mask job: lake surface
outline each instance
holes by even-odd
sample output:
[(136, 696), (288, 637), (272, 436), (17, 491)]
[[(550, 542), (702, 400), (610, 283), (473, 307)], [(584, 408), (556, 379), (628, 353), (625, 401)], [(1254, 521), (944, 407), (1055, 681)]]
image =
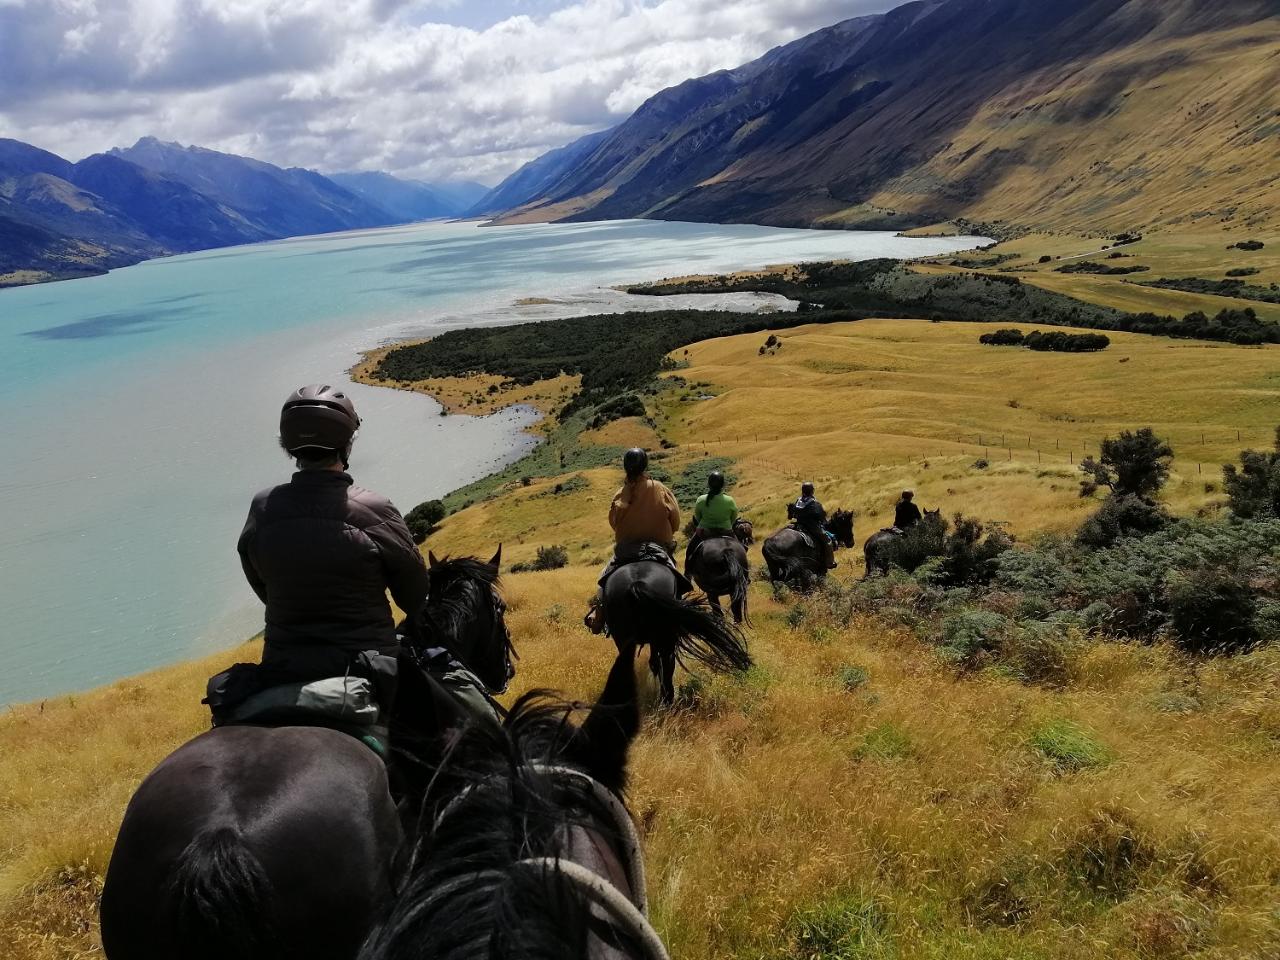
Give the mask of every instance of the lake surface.
[[(632, 299), (607, 287), (651, 278), (817, 259), (928, 255), (973, 247), (981, 238), (905, 239), (886, 234), (636, 221), (503, 227), (437, 223), (281, 241), (152, 261), (94, 278), (0, 291), (0, 398), (7, 469), (0, 483), (0, 705), (74, 690), (230, 645), (261, 629), (261, 608), (243, 582), (234, 546), (251, 496), (258, 489), (288, 479), (291, 466), (275, 444), (279, 404), (294, 387), (307, 382), (342, 382), (361, 349), (450, 327), (683, 304), (755, 308), (768, 297)], [(490, 472), (529, 449), (532, 412), (514, 409), (486, 418), (440, 417), (438, 405), (419, 394), (352, 385), (364, 423), (351, 464), (357, 482), (387, 494), (404, 510)]]

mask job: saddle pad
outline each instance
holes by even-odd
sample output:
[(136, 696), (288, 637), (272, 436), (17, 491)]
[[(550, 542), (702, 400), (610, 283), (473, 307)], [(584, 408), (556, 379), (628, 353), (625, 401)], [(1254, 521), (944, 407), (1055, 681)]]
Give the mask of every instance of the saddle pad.
[(351, 726), (370, 727), (377, 723), (380, 709), (375, 697), (372, 682), (362, 677), (347, 676), (330, 678), (304, 683), (291, 683), (270, 687), (255, 694), (233, 709), (230, 719), (233, 723), (253, 722), (257, 718), (285, 713), (306, 715), (315, 718), (317, 723), (327, 721)]

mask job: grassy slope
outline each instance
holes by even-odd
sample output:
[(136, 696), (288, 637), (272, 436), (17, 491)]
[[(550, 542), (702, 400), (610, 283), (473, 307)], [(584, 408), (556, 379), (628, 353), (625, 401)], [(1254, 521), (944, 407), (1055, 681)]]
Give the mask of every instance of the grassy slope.
[(938, 209), (940, 196), (961, 198), (950, 212), (977, 220), (1008, 221), (1031, 226), (1110, 231), (1159, 225), (1182, 230), (1191, 224), (1273, 229), (1280, 202), (1280, 182), (1275, 179), (1277, 62), (1273, 54), (1280, 24), (1274, 17), (1251, 26), (1147, 41), (1114, 53), (1032, 73), (991, 100), (950, 137), (946, 148), (872, 195), (870, 203), (899, 210)]
[[(1079, 299), (1132, 312), (1152, 312), (1180, 317), (1197, 309), (1213, 316), (1222, 309), (1251, 307), (1262, 318), (1280, 322), (1280, 306), (1263, 302), (1150, 288), (1141, 284), (1161, 277), (1223, 279), (1230, 268), (1253, 267), (1260, 271), (1246, 280), (1263, 287), (1280, 281), (1280, 233), (1270, 230), (1237, 231), (1163, 232), (1149, 235), (1137, 243), (1108, 249), (1111, 240), (1060, 234), (1033, 234), (1002, 243), (983, 254), (965, 254), (960, 256), (1013, 255), (994, 269), (1014, 273), (1026, 281)], [(1110, 265), (1150, 267), (1147, 272), (1121, 277), (1058, 273), (1055, 269), (1076, 260), (1090, 260)], [(919, 263), (915, 268), (928, 272), (956, 270), (946, 265), (952, 256)], [(1227, 247), (1245, 239), (1257, 239), (1267, 244), (1261, 251), (1243, 251)], [(1125, 254), (1123, 259), (1107, 260), (1113, 251)], [(1047, 264), (1037, 263), (1043, 255), (1056, 258)]]
[[(635, 752), (632, 806), (644, 825), (656, 921), (677, 957), (1097, 957), (1263, 957), (1277, 930), (1275, 799), (1280, 783), (1280, 659), (1273, 650), (1228, 662), (1191, 663), (1161, 648), (1097, 645), (1080, 659), (1073, 686), (1059, 693), (991, 676), (960, 679), (914, 639), (864, 622), (845, 629), (816, 611), (801, 619), (757, 585), (753, 642), (759, 666), (747, 679), (705, 685), (694, 709), (649, 718)], [(971, 469), (975, 447), (947, 450), (956, 429), (1094, 439), (1114, 427), (1151, 422), (1172, 435), (1181, 449), (1171, 498), (1184, 510), (1210, 501), (1186, 451), (1202, 427), (1214, 438), (1203, 459), (1217, 463), (1238, 449), (1233, 430), (1260, 444), (1276, 420), (1280, 352), (1121, 335), (1104, 354), (1060, 356), (978, 346), (976, 325), (871, 321), (787, 331), (776, 356), (759, 357), (760, 333), (691, 347), (690, 388), (673, 388), (652, 403), (660, 431), (680, 444), (661, 465), (672, 473), (703, 453), (698, 438), (726, 438), (706, 450), (738, 458), (736, 495), (766, 527), (777, 521), (800, 473), (818, 475), (826, 499), (861, 509), (860, 533), (887, 522), (893, 491), (910, 482), (925, 502), (1009, 522), (1019, 533), (1070, 526), (1082, 513), (1068, 464), (1035, 466), (1024, 451), (984, 472)], [(0, 722), (0, 957), (31, 960), (93, 955), (93, 896), (124, 801), (157, 758), (202, 727), (202, 681), (225, 657), (134, 678), (90, 694), (12, 710)], [(566, 542), (574, 565), (562, 571), (509, 577), (511, 625), (521, 652), (519, 688), (551, 685), (581, 698), (595, 691), (610, 661), (610, 644), (583, 632), (577, 619), (607, 545), (603, 516), (616, 471), (584, 470), (589, 487), (556, 497), (553, 478), (514, 487), (449, 519), (429, 543), (436, 552), (487, 554), (496, 539), (507, 541), (509, 560), (528, 559), (540, 543)], [(1073, 719), (1115, 756), (1099, 770), (1063, 773), (1028, 743), (1045, 722)], [(850, 693), (838, 677), (850, 664), (864, 667), (871, 680)], [(601, 431), (610, 446), (646, 428), (628, 420)], [(871, 465), (888, 451), (913, 462)], [(782, 437), (728, 441), (731, 433)], [(841, 576), (860, 573), (846, 557)]]

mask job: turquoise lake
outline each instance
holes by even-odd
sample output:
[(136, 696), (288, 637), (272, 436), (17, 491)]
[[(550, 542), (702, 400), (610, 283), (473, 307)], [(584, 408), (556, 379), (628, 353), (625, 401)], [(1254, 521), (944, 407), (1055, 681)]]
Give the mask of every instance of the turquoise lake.
[[(816, 259), (920, 256), (970, 248), (982, 238), (904, 239), (887, 233), (787, 230), (751, 226), (619, 221), (604, 223), (484, 227), (471, 223), (436, 223), (287, 240), (152, 261), (94, 278), (0, 291), (0, 397), (7, 468), (0, 482), (0, 610), (2, 614), (0, 704), (45, 698), (229, 646), (261, 629), (261, 609), (243, 581), (234, 547), (251, 495), (258, 489), (287, 479), (291, 469), (274, 439), (279, 405), (290, 390), (306, 381), (342, 382), (361, 349), (446, 328), (686, 304), (753, 309), (771, 304), (768, 297), (630, 299), (609, 287), (645, 279)], [(443, 417), (429, 397), (355, 385), (352, 391), (364, 421), (351, 466), (358, 482), (389, 495), (404, 510), (489, 472), (527, 451), (532, 412), (515, 408), (486, 418)]]

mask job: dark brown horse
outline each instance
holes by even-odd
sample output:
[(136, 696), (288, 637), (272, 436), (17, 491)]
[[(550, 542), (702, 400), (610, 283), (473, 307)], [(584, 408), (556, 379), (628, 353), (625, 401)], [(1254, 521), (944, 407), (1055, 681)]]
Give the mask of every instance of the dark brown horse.
[[(177, 749), (145, 779), (128, 806), (107, 873), (101, 906), (101, 936), (108, 960), (258, 960), (350, 960), (397, 889), (405, 868), (404, 821), (392, 798), (385, 763), (352, 735), (317, 726), (246, 726), (218, 726)], [(498, 590), (497, 565), (465, 560), (432, 565), (432, 595), (421, 618), (452, 632), (430, 636), (430, 643), (447, 646), (472, 639), (473, 669), (498, 690), (507, 683), (510, 646)], [(416, 763), (444, 729), (468, 724), (463, 711), (404, 661), (392, 721), (393, 741), (414, 745)], [(487, 642), (470, 631), (473, 622), (487, 624)]]
[(440, 767), (425, 806), (432, 813), (415, 847), (410, 877), (386, 917), (365, 945), (359, 960), (668, 960), (665, 948), (648, 921), (643, 860), (635, 828), (622, 800), (629, 746), (639, 727), (633, 645), (622, 645), (600, 698), (580, 728), (570, 721), (571, 707), (536, 692), (520, 699), (501, 728), (470, 727)]
[[(871, 535), (865, 542), (863, 548), (865, 564), (864, 580), (875, 574), (887, 575), (891, 565), (899, 562), (900, 555), (907, 543), (907, 537), (919, 542), (926, 552), (941, 553), (942, 541), (946, 528), (940, 510), (925, 510), (922, 520), (916, 526), (905, 532), (892, 528), (884, 528)], [(924, 541), (937, 541), (931, 551)]]
[[(782, 582), (806, 588), (827, 575), (821, 545), (812, 543), (810, 536), (790, 524), (767, 538), (762, 547), (762, 553), (768, 569), (770, 580), (775, 583)], [(852, 511), (836, 510), (824, 523), (824, 528), (835, 537), (836, 549), (854, 547), (854, 517)]]
[(720, 600), (721, 596), (729, 596), (734, 622), (740, 625), (748, 621), (748, 598), (750, 579), (750, 568), (747, 551), (754, 541), (753, 528), (749, 521), (740, 521), (734, 525), (733, 536), (712, 537), (699, 544), (690, 559), (687, 572), (696, 585), (704, 592), (715, 610), (722, 611)]
[(680, 597), (678, 572), (668, 564), (650, 559), (621, 565), (606, 581), (603, 591), (604, 613), (618, 650), (650, 644), (650, 669), (658, 682), (660, 700), (667, 705), (675, 701), (674, 670), (678, 660), (693, 660), (721, 672), (747, 670), (751, 665), (745, 639), (738, 629), (713, 610), (705, 597)]

